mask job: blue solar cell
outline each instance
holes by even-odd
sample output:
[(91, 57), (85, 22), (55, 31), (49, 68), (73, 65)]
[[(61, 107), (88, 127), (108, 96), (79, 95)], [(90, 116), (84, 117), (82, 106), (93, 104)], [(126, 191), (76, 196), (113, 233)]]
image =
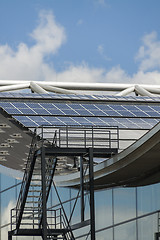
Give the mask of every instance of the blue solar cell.
[(118, 123), (123, 124), (123, 126), (124, 126), (128, 128), (136, 128), (139, 126), (137, 124), (133, 123), (134, 122), (127, 120), (129, 119), (123, 119), (123, 122), (122, 119), (119, 118), (118, 121)]
[[(20, 109), (21, 114), (28, 115), (34, 115), (35, 113), (32, 109), (28, 108), (23, 108), (25, 109)], [(17, 110), (19, 109), (14, 109)], [(17, 113), (18, 115), (18, 112)], [(15, 113), (14, 112), (14, 114), (15, 114)]]
[(97, 107), (93, 104), (81, 104), (83, 108), (87, 109), (88, 110), (97, 110)]
[(147, 112), (147, 114), (151, 117), (160, 117), (160, 112), (153, 111), (151, 112)]
[(59, 125), (63, 123), (56, 117), (51, 116), (51, 117), (48, 116), (44, 116), (43, 119), (44, 119), (48, 122), (49, 122), (54, 125)]
[(16, 108), (20, 109), (21, 108), (26, 108), (28, 107), (24, 104), (26, 103), (20, 102), (12, 102), (12, 105)]
[(26, 116), (15, 116), (13, 117), (21, 121), (29, 121), (28, 117)]
[(38, 126), (38, 124), (30, 119), (26, 116), (13, 116), (14, 118), (26, 127), (34, 127)]
[(37, 121), (35, 122), (39, 125), (37, 126), (48, 125), (53, 125), (50, 123), (45, 121), (45, 120), (43, 121)]
[(103, 110), (107, 111), (111, 111), (112, 110), (109, 105), (103, 104), (95, 104), (95, 106), (99, 109), (105, 111)]
[(136, 107), (141, 110), (145, 112), (151, 111), (151, 110), (150, 106), (138, 105)]
[(63, 112), (58, 109), (48, 109), (48, 112), (52, 115), (63, 115)]
[(0, 106), (5, 109), (9, 108), (13, 108), (13, 105), (9, 102), (0, 102)]
[(119, 105), (109, 105), (110, 108), (115, 110), (116, 111), (120, 111), (120, 110), (124, 111), (124, 110), (123, 106)]
[(73, 103), (74, 104), (67, 104), (70, 105), (72, 109), (77, 110), (83, 109), (82, 110), (84, 109), (82, 105), (81, 107), (81, 104), (77, 104)]
[(54, 103), (54, 107), (55, 106), (59, 109), (63, 110), (64, 109), (70, 109), (67, 104), (63, 103)]
[(145, 112), (141, 111), (132, 111), (133, 114), (137, 117), (148, 117), (148, 116)]
[(26, 106), (30, 107), (28, 108), (34, 108), (32, 109), (37, 108), (41, 108), (41, 105), (40, 107), (39, 103), (30, 102), (26, 102)]
[[(73, 119), (75, 118), (70, 118), (72, 117), (68, 118), (61, 118), (60, 120), (66, 124), (67, 125), (79, 125), (79, 123), (78, 122)], [(58, 118), (59, 118), (59, 117), (58, 116)]]
[(89, 123), (90, 124), (85, 117), (72, 117), (72, 119), (73, 119), (77, 122), (78, 122), (83, 125), (84, 123), (84, 125)]
[(129, 120), (133, 120), (131, 121), (137, 124), (139, 123), (143, 123), (143, 120), (140, 118), (132, 118), (130, 119), (129, 117)]
[(77, 115), (79, 114), (75, 111), (71, 109), (62, 109), (62, 112), (66, 115)]
[(159, 119), (146, 118), (142, 120), (154, 126), (156, 124), (159, 122)]
[(104, 113), (109, 116), (121, 116), (119, 112), (112, 110), (114, 111), (110, 110), (110, 111), (103, 110)]
[(158, 112), (160, 112), (160, 106), (153, 106), (152, 104), (151, 108)]
[(85, 116), (88, 115), (86, 116), (91, 115), (92, 117), (92, 113), (84, 109), (76, 109), (76, 112), (80, 115)]
[(42, 108), (34, 108), (34, 112), (39, 115), (49, 115), (50, 113), (46, 110)]
[(57, 117), (57, 119), (60, 119), (58, 120), (68, 122), (73, 121), (71, 117)]
[(114, 118), (109, 117), (105, 118), (106, 117), (100, 117), (100, 119), (104, 122), (108, 123), (117, 122)]
[(43, 118), (40, 116), (29, 116), (28, 118), (32, 121), (37, 122), (42, 121)]
[(47, 109), (57, 109), (54, 104), (50, 103), (40, 103), (40, 105), (38, 106), (46, 108)]
[(95, 110), (91, 109), (90, 112), (95, 116), (104, 116), (108, 115), (108, 114), (102, 111), (97, 109), (98, 110)]
[(23, 113), (19, 110), (15, 108), (11, 109), (12, 108), (8, 108), (6, 109), (5, 109), (7, 113), (13, 115), (11, 114), (15, 115), (13, 114), (18, 114), (19, 115)]
[(97, 125), (105, 125), (105, 123), (100, 119), (102, 118), (92, 117), (86, 117), (87, 120)]
[(130, 117), (134, 117), (135, 115), (132, 113), (128, 111), (119, 111), (119, 114), (122, 116)]
[(137, 124), (140, 128), (145, 129), (149, 129), (157, 123), (157, 121), (153, 119), (145, 118), (146, 119), (136, 118), (132, 118), (131, 120), (132, 122)]
[(130, 111), (138, 111), (137, 107), (134, 105), (123, 105), (124, 108)]

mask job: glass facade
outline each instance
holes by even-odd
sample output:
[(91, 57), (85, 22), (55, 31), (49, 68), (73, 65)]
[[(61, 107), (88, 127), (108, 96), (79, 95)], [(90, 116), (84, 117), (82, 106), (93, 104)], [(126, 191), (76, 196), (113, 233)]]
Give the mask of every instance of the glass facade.
[[(160, 203), (159, 199), (160, 197), (160, 184), (156, 184), (148, 186), (135, 188), (117, 188), (98, 191), (95, 192), (95, 205), (96, 239), (101, 240), (154, 240), (155, 233), (158, 232)], [(20, 187), (20, 181), (0, 173), (0, 240), (8, 239), (8, 230), (10, 230), (10, 209), (15, 207)], [(67, 215), (69, 220), (74, 204), (75, 206), (76, 196), (79, 190), (65, 188), (57, 188)], [(76, 239), (90, 239), (90, 226), (88, 226), (75, 230), (74, 232)], [(80, 222), (81, 216), (80, 199), (78, 199), (72, 216), (71, 225)], [(54, 188), (52, 188), (48, 202), (48, 206), (50, 209), (53, 205), (55, 209), (60, 207)], [(87, 193), (85, 195), (85, 220), (89, 219), (89, 197)], [(42, 238), (39, 237), (13, 237), (13, 239), (32, 239), (37, 240)]]

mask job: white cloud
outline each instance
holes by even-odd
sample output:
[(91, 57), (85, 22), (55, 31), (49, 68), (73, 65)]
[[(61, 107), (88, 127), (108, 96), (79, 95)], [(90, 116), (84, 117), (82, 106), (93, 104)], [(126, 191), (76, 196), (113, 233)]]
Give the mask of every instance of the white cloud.
[(104, 55), (104, 46), (103, 45), (99, 45), (97, 49), (98, 53), (102, 55), (103, 53)]
[(31, 48), (32, 51), (43, 55), (44, 54), (50, 54), (50, 53), (54, 54), (59, 48), (65, 40), (66, 38), (64, 31), (64, 28), (58, 24), (57, 23), (55, 20), (53, 15), (52, 12), (48, 12), (44, 11), (40, 13), (40, 22), (38, 26), (33, 32), (31, 35), (34, 40), (35, 38), (36, 44), (35, 46)]
[(158, 41), (157, 37), (157, 33), (155, 32), (151, 32), (153, 33), (148, 34), (143, 37), (143, 44), (139, 49), (138, 53), (135, 59), (140, 61), (140, 65), (139, 68), (141, 71), (145, 71), (150, 70), (157, 68), (160, 68), (160, 41)]
[(107, 61), (111, 61), (111, 58), (107, 57), (104, 50), (104, 46), (105, 45), (101, 44), (99, 45), (98, 45), (97, 49), (98, 53), (102, 56), (101, 57)]
[(104, 81), (104, 69), (100, 68), (91, 68), (86, 65), (88, 64), (83, 63), (79, 66), (71, 65), (65, 71), (58, 74), (57, 75), (57, 81), (78, 82), (100, 82)]
[(65, 41), (66, 37), (65, 32), (63, 27), (57, 24), (52, 13), (44, 11), (40, 13), (39, 19), (39, 23), (36, 29), (32, 32), (31, 37), (35, 40), (35, 44), (29, 48), (25, 43), (20, 43), (17, 47), (17, 51), (14, 51), (10, 46), (6, 45), (1, 45), (0, 48), (0, 79), (15, 79), (47, 80), (49, 76), (55, 77), (55, 71), (50, 66), (45, 63), (44, 56), (51, 54), (55, 54), (61, 46)]
[(83, 20), (81, 19), (79, 19), (77, 23), (77, 25), (82, 25), (83, 24)]
[[(78, 65), (70, 64), (64, 71), (58, 72), (54, 69), (54, 65), (46, 62), (46, 56), (56, 54), (62, 45), (66, 40), (66, 34), (64, 28), (58, 24), (52, 12), (42, 11), (39, 16), (39, 21), (37, 26), (31, 34), (31, 38), (34, 40), (34, 44), (30, 46), (22, 42), (18, 45), (16, 50), (14, 50), (8, 45), (0, 45), (0, 79), (33, 80), (58, 81), (81, 82), (104, 82), (131, 83), (160, 84), (160, 72), (158, 69), (160, 66), (160, 43), (156, 32), (153, 32), (144, 36), (143, 40), (143, 44), (139, 49), (136, 58), (140, 63), (138, 71), (132, 75), (128, 75), (126, 71), (119, 66), (114, 66), (109, 70), (102, 68), (94, 68), (89, 66), (84, 62)], [(97, 48), (98, 53), (107, 61), (112, 60), (106, 57), (104, 45), (100, 43)], [(83, 20), (79, 19), (79, 24), (81, 24)], [(102, 3), (105, 1), (99, 1)]]
[(122, 83), (126, 82), (124, 83), (129, 82), (127, 83), (131, 82), (131, 79), (126, 73), (120, 66), (117, 66), (113, 67), (110, 71), (106, 72), (105, 77), (105, 82), (116, 83), (121, 83), (122, 81)]
[(96, 0), (96, 3), (102, 6), (106, 6), (106, 1), (104, 0)]

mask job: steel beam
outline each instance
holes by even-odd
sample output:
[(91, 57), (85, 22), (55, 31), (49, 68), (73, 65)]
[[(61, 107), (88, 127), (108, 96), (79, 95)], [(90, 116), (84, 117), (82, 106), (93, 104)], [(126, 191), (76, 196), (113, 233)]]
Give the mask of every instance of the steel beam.
[(12, 234), (11, 236), (10, 232), (8, 232), (8, 240), (12, 240)]
[(90, 200), (90, 215), (91, 223), (90, 221), (91, 227), (91, 240), (95, 240), (96, 239), (95, 236), (95, 213), (94, 196), (94, 181), (93, 164), (93, 148), (89, 148), (89, 184)]
[(80, 157), (80, 188), (81, 196), (80, 194), (81, 198), (81, 222), (85, 221), (84, 220), (84, 174), (83, 163), (83, 159), (81, 155)]
[(42, 180), (41, 178), (42, 184), (42, 238), (43, 240), (47, 240), (47, 213), (46, 208), (47, 210), (46, 205), (46, 174), (45, 170), (46, 168), (45, 153), (45, 149), (42, 145), (41, 154), (41, 172)]

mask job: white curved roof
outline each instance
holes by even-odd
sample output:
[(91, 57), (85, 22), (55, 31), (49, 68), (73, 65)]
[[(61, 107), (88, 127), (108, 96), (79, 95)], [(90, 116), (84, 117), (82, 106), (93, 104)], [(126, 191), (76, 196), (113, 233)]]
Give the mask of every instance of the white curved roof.
[[(131, 186), (137, 186), (146, 185), (159, 182), (160, 180), (160, 123), (159, 123), (138, 140), (136, 142), (120, 153), (96, 166), (95, 166), (94, 170), (95, 188), (98, 189), (107, 188), (113, 186), (118, 186), (122, 185)], [(74, 173), (69, 175), (63, 176), (56, 176), (56, 182), (58, 186), (78, 187), (80, 183), (80, 173)], [(88, 175), (88, 171), (86, 175)]]

